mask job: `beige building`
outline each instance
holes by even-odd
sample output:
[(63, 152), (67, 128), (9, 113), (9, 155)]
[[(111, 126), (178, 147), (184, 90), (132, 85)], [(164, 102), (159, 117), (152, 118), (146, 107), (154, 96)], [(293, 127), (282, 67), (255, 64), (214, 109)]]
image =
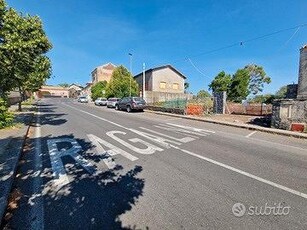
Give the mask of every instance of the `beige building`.
[(68, 87), (69, 91), (69, 97), (72, 98), (76, 98), (80, 95), (83, 88), (83, 87), (77, 84), (74, 83), (72, 84)]
[[(150, 103), (175, 99), (182, 98), (186, 98), (190, 95), (184, 94), (184, 85), (186, 77), (180, 72), (171, 65), (167, 65), (149, 69), (145, 71), (145, 100)], [(142, 95), (143, 79), (143, 72), (134, 77), (139, 86), (140, 91), (140, 95)]]
[(42, 97), (64, 97), (68, 98), (69, 96), (69, 89), (65, 87), (55, 86), (42, 86), (40, 90), (37, 92), (37, 96), (41, 98)]
[(93, 84), (94, 83), (89, 82), (85, 84), (87, 85), (81, 90), (80, 95), (81, 96), (87, 96), (90, 100), (91, 96), (91, 88)]
[(100, 81), (105, 81), (109, 82), (111, 78), (113, 72), (116, 67), (115, 65), (111, 63), (107, 63), (107, 64), (100, 66), (96, 67), (91, 73), (92, 79), (92, 83), (93, 85)]

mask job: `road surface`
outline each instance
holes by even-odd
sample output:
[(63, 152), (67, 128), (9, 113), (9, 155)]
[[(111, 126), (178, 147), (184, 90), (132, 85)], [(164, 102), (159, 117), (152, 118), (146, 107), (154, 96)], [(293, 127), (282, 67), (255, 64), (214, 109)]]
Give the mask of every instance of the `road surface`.
[(40, 101), (35, 123), (31, 129), (26, 150), (22, 157), (14, 186), (22, 195), (18, 205), (6, 227), (16, 229), (307, 229), (307, 141), (304, 140), (207, 123), (142, 112), (129, 113), (87, 104), (82, 104), (70, 99), (44, 99)]

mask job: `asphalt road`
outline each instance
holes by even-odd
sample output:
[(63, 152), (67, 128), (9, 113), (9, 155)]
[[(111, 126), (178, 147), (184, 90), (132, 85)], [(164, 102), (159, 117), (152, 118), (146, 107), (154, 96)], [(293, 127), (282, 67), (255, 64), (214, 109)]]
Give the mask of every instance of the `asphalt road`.
[(105, 107), (97, 107), (92, 104), (82, 104), (69, 99), (44, 99), (40, 103), (36, 124), (32, 127), (27, 149), (23, 155), (14, 187), (22, 194), (18, 205), (6, 227), (16, 229), (307, 229), (307, 141), (305, 140), (265, 133), (148, 113), (116, 111)]

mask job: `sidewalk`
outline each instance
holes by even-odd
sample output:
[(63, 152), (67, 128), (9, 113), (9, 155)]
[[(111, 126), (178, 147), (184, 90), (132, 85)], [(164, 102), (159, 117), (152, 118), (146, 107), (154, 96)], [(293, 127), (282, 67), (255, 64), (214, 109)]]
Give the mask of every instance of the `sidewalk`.
[(204, 117), (200, 117), (188, 115), (181, 115), (168, 113), (155, 111), (147, 110), (144, 111), (147, 112), (156, 114), (182, 118), (187, 119), (217, 124), (247, 129), (276, 134), (281, 135), (294, 137), (299, 138), (307, 139), (307, 134), (305, 133), (301, 133), (285, 130), (263, 127), (255, 125), (249, 124), (241, 124), (224, 121), (221, 121)]
[(18, 123), (17, 127), (2, 129), (0, 131), (0, 224), (6, 209), (8, 199), (12, 186), (18, 164), (24, 141), (28, 131), (30, 123), (33, 117), (34, 113), (32, 112), (25, 112), (16, 114), (16, 119)]

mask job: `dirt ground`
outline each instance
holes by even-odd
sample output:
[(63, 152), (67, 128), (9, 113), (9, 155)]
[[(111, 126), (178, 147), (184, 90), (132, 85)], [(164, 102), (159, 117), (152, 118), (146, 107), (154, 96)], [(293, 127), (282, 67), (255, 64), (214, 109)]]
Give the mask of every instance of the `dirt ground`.
[(243, 115), (223, 114), (225, 115), (218, 114), (214, 114), (216, 115), (210, 115), (205, 117), (208, 118), (215, 120), (230, 122), (242, 124), (242, 123), (246, 124), (250, 123), (256, 118), (261, 118), (261, 116), (257, 116)]

